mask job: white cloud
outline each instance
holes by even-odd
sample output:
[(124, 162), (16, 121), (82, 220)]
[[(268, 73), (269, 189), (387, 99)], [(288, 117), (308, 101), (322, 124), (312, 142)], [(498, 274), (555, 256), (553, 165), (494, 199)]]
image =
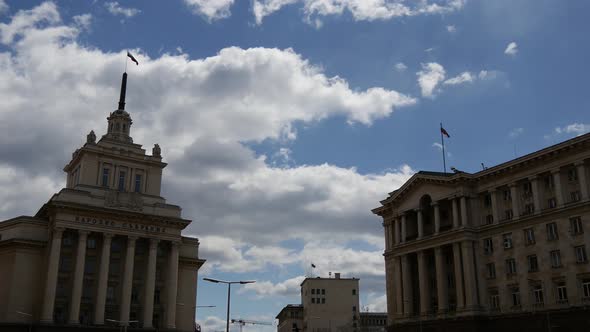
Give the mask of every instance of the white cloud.
[[(35, 25), (48, 24), (55, 24), (61, 22), (61, 18), (55, 4), (51, 2), (46, 2), (30, 10), (20, 10), (13, 16), (9, 24), (4, 23), (0, 23), (0, 41), (4, 44), (12, 43), (15, 37), (22, 34), (24, 32), (34, 28)], [(62, 27), (64, 33), (69, 28)]]
[(105, 3), (105, 7), (111, 14), (116, 16), (119, 15), (129, 18), (130, 18), (142, 12), (141, 11), (141, 10), (134, 8), (129, 8), (120, 6), (119, 2), (114, 1), (112, 2), (107, 2)]
[(226, 319), (224, 319), (214, 316), (207, 316), (204, 320), (198, 319), (197, 318), (197, 323), (201, 326), (201, 330), (205, 332), (212, 331), (225, 331), (226, 327)]
[(466, 83), (471, 83), (475, 80), (475, 76), (469, 72), (464, 72), (456, 76), (445, 81), (444, 82), (443, 84), (448, 85), (456, 85)]
[(454, 33), (458, 30), (457, 29), (454, 25), (450, 25), (446, 26), (447, 31), (450, 33)]
[(395, 69), (399, 72), (402, 72), (406, 70), (407, 68), (407, 66), (402, 62), (400, 62), (394, 65)]
[(184, 0), (185, 4), (196, 14), (200, 15), (211, 21), (226, 18), (231, 15), (230, 8), (233, 4), (235, 0)]
[(370, 312), (387, 312), (387, 299), (386, 294), (381, 294), (372, 292), (367, 295), (367, 305), (362, 307), (365, 307)]
[(422, 64), (422, 70), (417, 73), (418, 79), (418, 83), (421, 89), (421, 93), (423, 97), (434, 97), (435, 90), (438, 84), (444, 80), (445, 76), (445, 72), (444, 67), (437, 63), (428, 63), (426, 64)]
[(433, 14), (445, 14), (462, 9), (465, 3), (465, 0), (419, 1), (406, 3), (405, 1), (393, 0), (285, 0), (254, 0), (253, 5), (253, 10), (257, 24), (261, 24), (263, 19), (267, 16), (279, 10), (284, 6), (299, 3), (303, 4), (303, 10), (307, 22), (317, 25), (319, 17), (329, 16), (333, 15), (340, 16), (346, 12), (350, 13), (356, 21), (364, 21), (385, 20), (402, 17)]
[(9, 9), (9, 7), (6, 3), (5, 0), (0, 0), (0, 14), (4, 13), (5, 12)]
[(251, 291), (255, 293), (260, 297), (277, 296), (289, 296), (294, 297), (300, 294), (300, 286), (305, 278), (304, 276), (298, 276), (286, 280), (282, 282), (275, 283), (268, 281), (258, 281), (252, 284), (247, 284), (238, 291), (242, 293), (247, 291)]
[(517, 54), (518, 51), (518, 47), (516, 42), (510, 42), (507, 46), (504, 52), (505, 54), (513, 56)]
[(523, 134), (524, 132), (524, 128), (518, 127), (520, 128), (514, 128), (514, 129), (510, 131), (509, 136), (511, 138), (515, 138)]
[(92, 16), (89, 14), (84, 14), (80, 15), (77, 15), (72, 17), (73, 20), (76, 26), (81, 30), (89, 29), (92, 20)]
[(584, 134), (590, 132), (590, 124), (575, 123), (571, 124), (570, 124), (563, 127), (556, 127), (554, 131), (555, 131), (556, 134), (573, 134), (577, 136), (583, 135)]

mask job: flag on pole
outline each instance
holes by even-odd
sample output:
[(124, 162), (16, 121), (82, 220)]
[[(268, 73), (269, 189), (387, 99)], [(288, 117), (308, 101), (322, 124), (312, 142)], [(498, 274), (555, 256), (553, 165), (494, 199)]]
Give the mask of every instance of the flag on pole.
[(448, 132), (441, 126), (440, 128), (441, 134), (445, 135), (448, 138), (450, 138), (450, 136)]
[(137, 66), (138, 64), (138, 62), (133, 55), (129, 52), (127, 52), (127, 56), (134, 62), (136, 63)]
[(311, 267), (314, 268), (316, 268), (316, 265), (312, 263), (311, 262)]

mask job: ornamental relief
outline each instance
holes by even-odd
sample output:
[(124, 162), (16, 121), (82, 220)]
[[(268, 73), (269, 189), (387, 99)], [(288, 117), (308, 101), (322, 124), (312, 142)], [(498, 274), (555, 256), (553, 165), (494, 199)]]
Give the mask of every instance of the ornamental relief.
[(143, 200), (141, 194), (133, 192), (123, 192), (112, 190), (106, 192), (105, 199), (104, 207), (112, 207), (125, 208), (136, 211), (143, 211)]

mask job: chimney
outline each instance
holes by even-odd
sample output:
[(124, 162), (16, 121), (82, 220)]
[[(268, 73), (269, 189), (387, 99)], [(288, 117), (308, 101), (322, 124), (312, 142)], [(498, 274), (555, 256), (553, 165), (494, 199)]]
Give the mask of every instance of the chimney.
[(340, 279), (340, 273), (335, 273), (334, 276), (335, 274), (335, 279)]

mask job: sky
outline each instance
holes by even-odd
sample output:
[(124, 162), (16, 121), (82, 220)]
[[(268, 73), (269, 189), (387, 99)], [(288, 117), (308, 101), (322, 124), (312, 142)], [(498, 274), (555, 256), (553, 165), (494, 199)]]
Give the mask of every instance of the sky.
[[(474, 172), (500, 163), (590, 131), (588, 80), (590, 76), (589, 1), (511, 0), (264, 0), (62, 1), (0, 1), (0, 184), (0, 219), (33, 214), (54, 194), (66, 185), (62, 169), (92, 129), (99, 137), (106, 132), (106, 116), (116, 108), (121, 74), (125, 70), (127, 50), (134, 54), (140, 65), (128, 63), (127, 109), (133, 118), (132, 137), (148, 151), (157, 142), (168, 165), (164, 171), (163, 197), (183, 208), (183, 217), (194, 221), (183, 233), (200, 238), (200, 257), (207, 260), (198, 276), (230, 280), (257, 280), (254, 284), (232, 288), (231, 317), (272, 323), (283, 305), (300, 302), (299, 286), (305, 275), (328, 276), (330, 272), (360, 279), (361, 307), (371, 311), (386, 311), (382, 220), (369, 211), (419, 170), (443, 171), (439, 123), (451, 134), (445, 141), (447, 167)], [(199, 280), (197, 304), (217, 307), (197, 309), (197, 320), (206, 332), (225, 328), (226, 287)], [(245, 326), (244, 331), (273, 331), (277, 327)]]

